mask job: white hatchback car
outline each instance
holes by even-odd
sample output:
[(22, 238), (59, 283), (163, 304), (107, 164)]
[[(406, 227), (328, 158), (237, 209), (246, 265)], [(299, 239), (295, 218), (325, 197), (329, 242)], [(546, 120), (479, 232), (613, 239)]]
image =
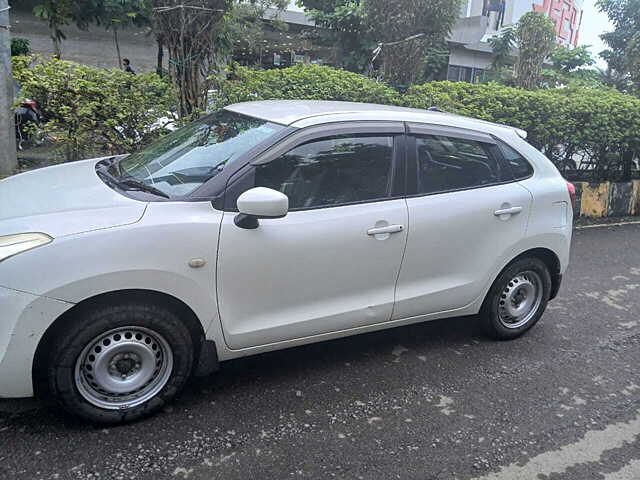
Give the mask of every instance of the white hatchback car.
[(443, 113), (355, 103), (300, 101), (270, 101), (235, 104), (178, 130), (137, 154), (60, 165), (19, 175), (0, 181), (0, 397), (50, 397), (71, 413), (93, 421), (115, 423), (136, 419), (159, 409), (179, 392), (190, 376), (210, 373), (224, 360), (345, 336), (447, 317), (479, 314), (486, 332), (499, 339), (516, 338), (535, 324), (556, 294), (569, 259), (574, 191), (545, 156), (527, 143), (517, 129)]

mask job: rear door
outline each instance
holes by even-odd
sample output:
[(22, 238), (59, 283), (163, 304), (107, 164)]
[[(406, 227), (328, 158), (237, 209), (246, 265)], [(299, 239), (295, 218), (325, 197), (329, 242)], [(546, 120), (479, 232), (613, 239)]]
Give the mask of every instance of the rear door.
[(482, 292), (488, 281), (497, 259), (525, 236), (528, 218), (532, 202), (531, 193), (515, 181), (510, 166), (504, 159), (494, 139), (484, 133), (452, 128), (409, 125), (408, 150), (408, 199), (410, 233), (397, 286), (394, 319), (404, 318), (459, 309), (472, 303)]

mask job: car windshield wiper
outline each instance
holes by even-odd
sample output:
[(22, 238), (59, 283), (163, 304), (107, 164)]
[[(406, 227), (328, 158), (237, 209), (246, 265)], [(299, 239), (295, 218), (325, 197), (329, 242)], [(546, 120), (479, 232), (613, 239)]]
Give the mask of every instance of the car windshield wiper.
[(136, 190), (141, 191), (163, 197), (169, 199), (170, 197), (168, 194), (157, 188), (147, 184), (139, 180), (132, 177), (129, 177), (124, 179), (114, 179), (118, 186), (125, 187), (129, 190)]
[(163, 197), (168, 199), (171, 198), (168, 194), (135, 178), (130, 176), (125, 178), (118, 178), (107, 171), (114, 163), (109, 163), (105, 164), (99, 165), (95, 172), (108, 184), (117, 186), (126, 190), (132, 190), (141, 191)]

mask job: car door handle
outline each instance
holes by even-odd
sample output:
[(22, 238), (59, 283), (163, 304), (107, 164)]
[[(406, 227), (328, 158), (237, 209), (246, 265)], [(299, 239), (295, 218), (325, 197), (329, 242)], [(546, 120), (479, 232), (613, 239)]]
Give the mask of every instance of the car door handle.
[(403, 225), (390, 225), (382, 227), (372, 228), (367, 231), (367, 234), (371, 236), (383, 234), (391, 234), (401, 232), (405, 229)]
[(494, 213), (495, 216), (509, 215), (513, 215), (518, 214), (522, 212), (523, 208), (522, 206), (515, 206), (513, 207), (496, 210)]

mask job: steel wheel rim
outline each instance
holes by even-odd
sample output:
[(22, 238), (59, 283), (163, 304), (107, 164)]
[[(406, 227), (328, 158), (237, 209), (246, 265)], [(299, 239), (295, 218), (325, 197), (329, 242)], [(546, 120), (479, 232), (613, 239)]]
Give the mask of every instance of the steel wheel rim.
[(503, 326), (510, 329), (520, 328), (526, 324), (534, 317), (542, 302), (543, 294), (543, 286), (541, 278), (538, 273), (529, 270), (517, 274), (508, 282), (500, 295), (498, 303), (498, 319)]
[(87, 344), (77, 359), (75, 369), (75, 384), (80, 394), (90, 403), (103, 409), (116, 410), (128, 409), (144, 403), (158, 394), (167, 383), (171, 375), (173, 367), (173, 355), (170, 345), (159, 333), (144, 327), (127, 326), (111, 330), (97, 336)]

